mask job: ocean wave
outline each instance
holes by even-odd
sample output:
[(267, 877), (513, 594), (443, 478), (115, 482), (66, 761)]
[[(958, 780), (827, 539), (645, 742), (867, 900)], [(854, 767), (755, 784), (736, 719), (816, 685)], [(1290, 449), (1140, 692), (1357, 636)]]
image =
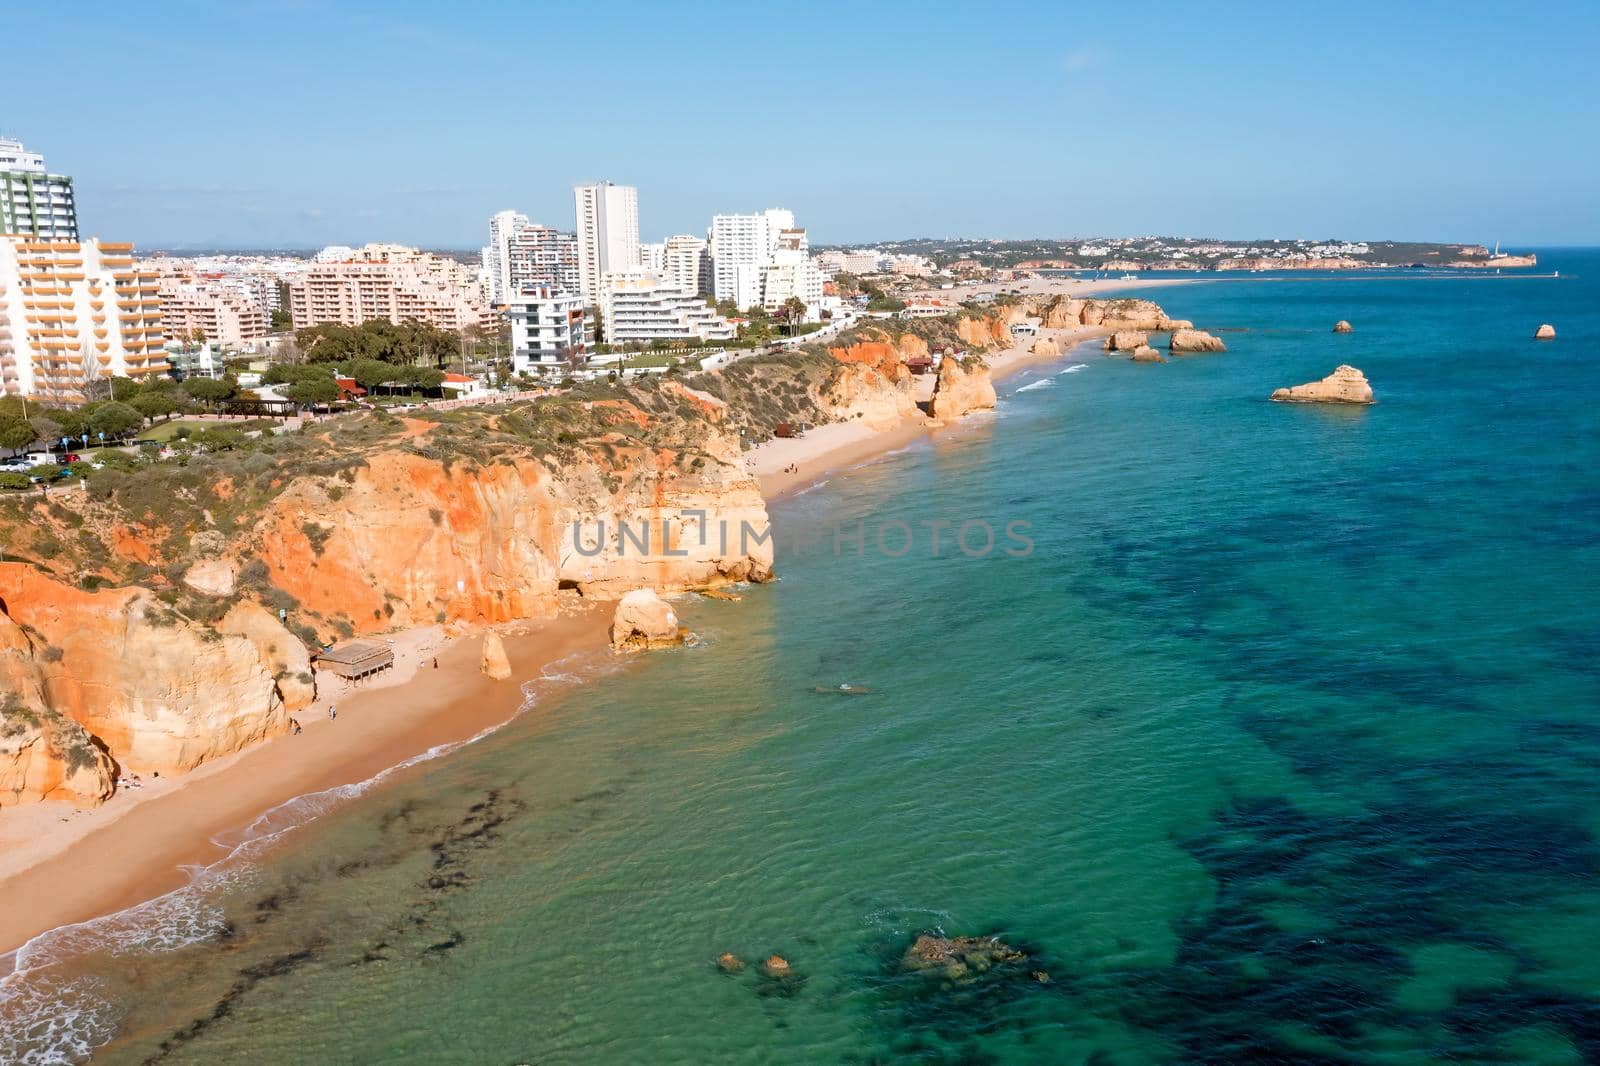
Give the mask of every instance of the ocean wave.
[(541, 687), (577, 684), (617, 669), (608, 656), (579, 651), (548, 665), (521, 686), (524, 699), (509, 717), (462, 740), (441, 743), (361, 780), (297, 796), (264, 811), (241, 830), (211, 838), (228, 853), (210, 864), (188, 867), (189, 881), (175, 890), (121, 910), (48, 930), (0, 958), (0, 1063), (54, 1063), (83, 1061), (116, 1035), (117, 1019), (113, 1003), (93, 991), (101, 985), (91, 977), (61, 981), (53, 971), (67, 961), (93, 955), (167, 952), (217, 938), (227, 929), (221, 896), (257, 880), (258, 860), (286, 834), (300, 829), (407, 769), (457, 751), (495, 733), (536, 705)]
[(1045, 378), (1021, 387), (1015, 391), (1020, 393), (1045, 388), (1054, 387), (1055, 383), (1053, 379), (1049, 378)]
[(1057, 376), (1075, 373), (1087, 368), (1088, 363), (1079, 363), (1065, 368), (1059, 372)]

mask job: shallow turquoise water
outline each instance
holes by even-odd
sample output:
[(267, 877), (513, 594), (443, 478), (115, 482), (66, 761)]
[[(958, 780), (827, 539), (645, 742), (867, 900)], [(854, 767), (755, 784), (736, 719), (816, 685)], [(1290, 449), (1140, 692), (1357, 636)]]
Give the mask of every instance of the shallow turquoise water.
[[(782, 580), (732, 603), (685, 603), (703, 646), (655, 655), (321, 817), (264, 866), (230, 870), (229, 884), (144, 923), (193, 944), (150, 952), (134, 932), (38, 974), (34, 990), (81, 1006), (74, 1024), (116, 1036), (106, 1061), (749, 1062), (1558, 1062), (1600, 1058), (1600, 787), (1597, 404), (1600, 399), (1600, 253), (1551, 250), (1541, 257), (1562, 279), (1233, 281), (1158, 292), (1169, 312), (1225, 332), (1231, 351), (1148, 367), (1085, 352), (1003, 383), (1000, 410), (776, 506)], [(931, 981), (896, 965), (915, 933), (1001, 934), (1033, 957), (966, 982)], [(1346, 361), (1368, 373), (1380, 403), (1355, 411), (1269, 404), (1270, 389), (1319, 377)], [(718, 973), (720, 952), (788, 957), (798, 981)], [(950, 542), (965, 521), (996, 529), (996, 550), (973, 558)], [(1032, 553), (1006, 555), (1009, 522), (1026, 522)], [(1542, 320), (1561, 330), (1554, 344), (1528, 339)], [(951, 522), (934, 557), (927, 522)]]

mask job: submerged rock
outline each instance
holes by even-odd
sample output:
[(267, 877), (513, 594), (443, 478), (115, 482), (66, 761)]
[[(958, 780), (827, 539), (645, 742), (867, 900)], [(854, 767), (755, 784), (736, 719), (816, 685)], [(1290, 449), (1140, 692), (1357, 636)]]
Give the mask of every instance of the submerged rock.
[(873, 690), (869, 687), (842, 683), (836, 686), (830, 686), (818, 685), (814, 687), (813, 691), (818, 694), (857, 695), (871, 694)]
[(1353, 332), (1353, 326), (1346, 320), (1339, 320), (1333, 327), (1333, 333), (1349, 333)]
[(1207, 332), (1191, 329), (1180, 329), (1173, 332), (1169, 342), (1169, 347), (1172, 352), (1227, 352), (1226, 344), (1219, 338)]
[(610, 633), (612, 647), (618, 649), (649, 649), (682, 643), (687, 635), (687, 629), (679, 625), (675, 612), (652, 589), (636, 589), (625, 594), (619, 602), (614, 615)]
[(1271, 400), (1281, 402), (1362, 404), (1374, 403), (1374, 394), (1364, 374), (1358, 369), (1348, 365), (1341, 365), (1333, 373), (1318, 381), (1276, 390), (1270, 396)]
[(1547, 323), (1539, 325), (1534, 335), (1535, 339), (1554, 339), (1556, 336), (1556, 331), (1554, 325)]
[(742, 972), (745, 967), (744, 961), (729, 951), (719, 955), (716, 961), (717, 966), (722, 972), (730, 974)]
[(701, 596), (712, 599), (736, 602), (742, 601), (742, 597), (738, 594), (719, 589), (711, 588), (704, 588), (697, 591)]
[(777, 977), (792, 974), (791, 964), (781, 955), (773, 954), (762, 963), (762, 972), (768, 976)]
[(947, 937), (922, 934), (908, 947), (901, 960), (901, 969), (908, 971), (925, 972), (949, 978), (956, 978), (983, 973), (1002, 963), (1020, 961), (1028, 957), (1026, 953), (1007, 944), (996, 937)]
[(1134, 349), (1131, 354), (1133, 362), (1150, 362), (1161, 363), (1166, 361), (1156, 349), (1147, 345), (1143, 345)]

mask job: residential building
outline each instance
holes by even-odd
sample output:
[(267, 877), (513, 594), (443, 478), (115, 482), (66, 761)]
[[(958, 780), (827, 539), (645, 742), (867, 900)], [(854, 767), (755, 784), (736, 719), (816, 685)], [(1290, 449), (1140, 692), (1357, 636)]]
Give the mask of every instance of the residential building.
[(131, 243), (45, 241), (14, 237), (0, 239), (0, 393), (34, 397), (53, 404), (83, 403), (95, 382), (121, 376), (137, 379), (166, 371), (161, 307), (156, 273), (135, 267)]
[(821, 252), (817, 257), (819, 267), (828, 274), (847, 273), (859, 275), (878, 272), (880, 256), (878, 252), (872, 250), (836, 251)]
[(587, 358), (592, 329), (583, 300), (574, 292), (551, 286), (534, 286), (513, 295), (506, 305), (512, 333), (512, 366), (514, 374), (528, 376), (566, 373)]
[(639, 251), (637, 190), (633, 187), (601, 182), (574, 187), (580, 294), (589, 305), (598, 302), (605, 274), (637, 268), (639, 261)]
[(660, 275), (665, 269), (665, 244), (661, 242), (640, 242), (639, 247), (639, 260), (637, 265), (643, 269)]
[(237, 350), (267, 334), (267, 317), (248, 289), (220, 276), (172, 275), (162, 277), (159, 284), (166, 342), (213, 341), (225, 349)]
[(530, 287), (554, 287), (578, 294), (581, 288), (579, 272), (578, 243), (575, 235), (536, 224), (528, 224), (519, 229), (508, 245), (508, 296), (502, 302)]
[(685, 291), (642, 269), (607, 274), (601, 300), (605, 338), (611, 344), (665, 340), (689, 341), (730, 340), (735, 336), (735, 327), (708, 305), (699, 294)]
[(711, 252), (713, 263), (713, 293), (718, 302), (731, 300), (741, 309), (759, 305), (761, 301), (761, 270), (770, 260), (781, 232), (796, 228), (793, 212), (782, 209), (771, 209), (758, 214), (722, 214), (714, 216), (711, 229)]
[(510, 243), (518, 231), (529, 224), (528, 217), (513, 210), (503, 210), (491, 216), (489, 227), (489, 244), (482, 249), (482, 263), (488, 274), (488, 299), (495, 304), (504, 303), (513, 290), (510, 285)]
[(761, 272), (762, 307), (769, 312), (777, 311), (791, 298), (799, 298), (806, 306), (804, 321), (812, 322), (820, 321), (824, 292), (824, 278), (815, 261), (799, 246), (777, 248)]
[(677, 235), (667, 238), (663, 245), (663, 260), (661, 272), (663, 278), (682, 291), (700, 294), (710, 294), (712, 290), (712, 275), (708, 241), (692, 235)]
[(295, 330), (333, 322), (353, 327), (380, 318), (398, 324), (412, 319), (445, 330), (459, 331), (484, 324), (492, 318), (474, 269), (448, 258), (398, 245), (369, 244), (339, 261), (318, 259), (303, 275), (289, 282), (289, 306)]
[(72, 178), (47, 172), (42, 154), (27, 151), (20, 141), (0, 138), (0, 236), (11, 235), (52, 242), (77, 242), (79, 237)]

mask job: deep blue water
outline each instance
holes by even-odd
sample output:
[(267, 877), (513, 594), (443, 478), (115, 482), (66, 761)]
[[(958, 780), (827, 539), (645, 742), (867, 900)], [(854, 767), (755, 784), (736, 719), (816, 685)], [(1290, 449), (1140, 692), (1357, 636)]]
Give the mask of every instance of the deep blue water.
[[(1545, 250), (1540, 263), (1563, 277), (1240, 279), (1155, 292), (1169, 312), (1221, 333), (1231, 351), (1142, 366), (1084, 351), (1002, 383), (1000, 409), (775, 506), (782, 580), (734, 603), (685, 602), (703, 646), (656, 655), (320, 821), (292, 849), (221, 896), (233, 933), (173, 951), (86, 956), (62, 972), (58, 993), (119, 1030), (109, 1061), (748, 1062), (1550, 1062), (1600, 1060), (1600, 627), (1599, 252)], [(1001, 935), (1031, 958), (953, 982), (902, 972), (898, 959), (913, 935), (925, 931)], [(1343, 362), (1366, 371), (1379, 403), (1354, 409), (1269, 404), (1272, 389), (1321, 377)], [(728, 950), (753, 961), (781, 951), (798, 972), (791, 982), (719, 973), (711, 960)], [(1554, 343), (1530, 339), (1545, 320), (1560, 330)]]

